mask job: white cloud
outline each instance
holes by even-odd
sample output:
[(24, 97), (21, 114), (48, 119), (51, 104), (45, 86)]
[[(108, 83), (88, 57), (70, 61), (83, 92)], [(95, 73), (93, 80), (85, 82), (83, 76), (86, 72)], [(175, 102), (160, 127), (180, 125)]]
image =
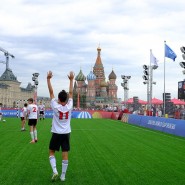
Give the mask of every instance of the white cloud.
[[(128, 83), (130, 88), (129, 97), (138, 96), (146, 101), (146, 87), (143, 83), (142, 77), (143, 73), (142, 64), (149, 64), (150, 49), (152, 49), (153, 53), (159, 60), (159, 68), (154, 71), (154, 79), (157, 83), (153, 88), (153, 95), (157, 98), (162, 98), (164, 82), (163, 83), (164, 73), (163, 65), (164, 59), (164, 39), (177, 55), (176, 63), (166, 58), (166, 90), (172, 94), (172, 97), (177, 97), (177, 82), (183, 80), (182, 68), (180, 68), (179, 63), (182, 59), (180, 49), (185, 39), (183, 21), (185, 15), (184, 10), (185, 2), (181, 0), (177, 2), (170, 0), (139, 0), (141, 1), (133, 0), (105, 0), (101, 1), (81, 0), (77, 1), (71, 0), (55, 0), (51, 1), (45, 0), (30, 1), (26, 0), (7, 0), (0, 6), (0, 46), (15, 55), (15, 59), (10, 59), (10, 67), (19, 80), (22, 86), (26, 86), (29, 81), (31, 82), (32, 73), (39, 72), (39, 95), (48, 96), (45, 76), (48, 70), (52, 70), (55, 75), (53, 81), (57, 92), (63, 87), (67, 90), (68, 84), (67, 73), (72, 69), (77, 75), (81, 66), (84, 76), (88, 74), (94, 65), (97, 55), (97, 48), (99, 44), (102, 49), (101, 55), (107, 79), (113, 67), (117, 76), (118, 96), (122, 98), (124, 93), (121, 84), (122, 80), (120, 75), (124, 74), (133, 76)], [(4, 64), (0, 63), (0, 75), (4, 72), (5, 68)], [(0, 61), (5, 59), (2, 51), (0, 54)]]

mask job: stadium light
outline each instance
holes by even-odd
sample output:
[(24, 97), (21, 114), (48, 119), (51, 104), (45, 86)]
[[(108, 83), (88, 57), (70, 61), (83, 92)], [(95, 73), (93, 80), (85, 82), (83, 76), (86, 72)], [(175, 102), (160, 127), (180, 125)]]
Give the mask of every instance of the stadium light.
[(149, 80), (149, 67), (147, 65), (143, 65), (144, 70), (143, 73), (144, 73), (143, 78), (145, 81)]
[(142, 77), (144, 80), (143, 84), (146, 85), (147, 85), (147, 100), (148, 108), (151, 109), (151, 103), (152, 95), (153, 87), (152, 89), (153, 84), (156, 85), (156, 82), (153, 82), (153, 70), (157, 69), (159, 67), (156, 65), (149, 66), (147, 65), (143, 65), (144, 72), (143, 70), (144, 75)]
[(183, 54), (182, 53), (182, 57), (185, 61), (185, 47), (183, 45), (180, 49)]
[(33, 74), (32, 79), (33, 82), (34, 80), (34, 87), (35, 85), (34, 91), (35, 89), (34, 94), (34, 98), (33, 98), (36, 105), (37, 103), (37, 87), (39, 83), (38, 80), (39, 73), (33, 73), (32, 76)]
[(152, 68), (153, 70), (154, 68), (154, 70), (158, 68), (158, 66), (157, 65), (153, 65)]
[(185, 62), (180, 62), (179, 65), (183, 68), (185, 68)]
[(122, 80), (123, 78), (123, 83), (121, 83), (122, 88), (123, 86), (124, 92), (124, 102), (126, 108), (126, 103), (128, 100), (128, 90), (129, 92), (128, 82), (131, 77), (132, 76), (121, 75)]
[[(183, 46), (181, 47), (180, 48), (181, 52), (183, 53), (182, 56), (183, 60), (185, 60), (185, 47)], [(185, 69), (185, 62), (183, 61), (179, 63), (180, 66)], [(185, 74), (185, 70), (183, 70), (182, 73)]]
[(148, 84), (148, 82), (146, 81), (144, 81), (143, 84)]

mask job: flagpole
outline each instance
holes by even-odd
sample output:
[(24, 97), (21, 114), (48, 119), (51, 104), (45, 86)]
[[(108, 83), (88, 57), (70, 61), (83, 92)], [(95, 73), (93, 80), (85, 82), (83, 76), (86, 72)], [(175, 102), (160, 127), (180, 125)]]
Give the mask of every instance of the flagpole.
[(166, 41), (164, 41), (164, 87), (163, 100), (163, 114), (165, 118), (165, 113), (166, 115), (165, 111), (166, 113), (165, 106), (165, 49)]

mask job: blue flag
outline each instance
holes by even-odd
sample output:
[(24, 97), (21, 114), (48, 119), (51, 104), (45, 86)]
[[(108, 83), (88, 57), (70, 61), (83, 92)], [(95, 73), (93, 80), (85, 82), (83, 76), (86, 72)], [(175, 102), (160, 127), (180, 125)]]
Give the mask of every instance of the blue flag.
[(165, 45), (165, 57), (172, 59), (174, 62), (177, 56), (171, 48), (166, 44)]

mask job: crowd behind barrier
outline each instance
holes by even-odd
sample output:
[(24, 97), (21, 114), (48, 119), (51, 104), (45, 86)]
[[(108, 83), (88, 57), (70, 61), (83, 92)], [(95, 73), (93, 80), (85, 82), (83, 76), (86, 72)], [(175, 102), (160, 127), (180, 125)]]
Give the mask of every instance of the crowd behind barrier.
[[(180, 119), (168, 118), (156, 116), (151, 116), (137, 115), (139, 114), (133, 112), (132, 114), (126, 109), (123, 111), (116, 112), (112, 111), (113, 112), (108, 111), (88, 110), (76, 110), (72, 111), (72, 118), (81, 118), (85, 119), (100, 118), (120, 120), (127, 123), (144, 127), (155, 130), (172, 134), (179, 136), (185, 137), (185, 121), (184, 119)], [(19, 117), (18, 110), (14, 109), (2, 109), (3, 117)], [(45, 118), (52, 118), (53, 114), (53, 110), (49, 109), (45, 111)]]

